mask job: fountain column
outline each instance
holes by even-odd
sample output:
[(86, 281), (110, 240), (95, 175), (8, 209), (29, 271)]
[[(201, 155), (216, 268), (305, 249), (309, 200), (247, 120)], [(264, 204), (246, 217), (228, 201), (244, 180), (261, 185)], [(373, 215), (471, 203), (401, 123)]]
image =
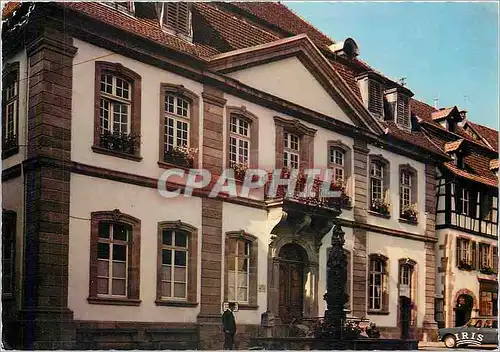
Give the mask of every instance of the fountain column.
[(344, 232), (339, 224), (336, 223), (332, 232), (331, 249), (330, 254), (327, 260), (327, 292), (324, 296), (327, 306), (324, 317), (327, 328), (325, 332), (325, 337), (329, 337), (335, 339), (343, 339), (344, 324), (346, 317), (344, 309), (346, 303), (348, 299), (345, 289), (347, 280), (347, 264), (346, 255), (343, 247), (345, 242), (344, 237)]

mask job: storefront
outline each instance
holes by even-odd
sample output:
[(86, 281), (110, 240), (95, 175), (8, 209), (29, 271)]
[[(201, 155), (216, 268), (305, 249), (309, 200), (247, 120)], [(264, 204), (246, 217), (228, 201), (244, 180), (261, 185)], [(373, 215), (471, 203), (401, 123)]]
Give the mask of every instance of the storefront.
[(498, 316), (498, 282), (493, 280), (479, 279), (480, 289), (479, 300), (480, 298), (480, 316)]

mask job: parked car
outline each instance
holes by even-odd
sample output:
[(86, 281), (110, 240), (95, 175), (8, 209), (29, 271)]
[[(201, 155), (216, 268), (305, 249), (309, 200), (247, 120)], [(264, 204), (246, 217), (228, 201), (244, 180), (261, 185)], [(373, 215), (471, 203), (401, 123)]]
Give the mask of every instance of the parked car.
[(449, 348), (454, 348), (458, 346), (477, 345), (496, 345), (498, 340), (498, 322), (497, 317), (476, 317), (471, 319), (467, 324), (461, 327), (447, 328), (438, 329), (439, 340), (444, 342), (445, 346)]

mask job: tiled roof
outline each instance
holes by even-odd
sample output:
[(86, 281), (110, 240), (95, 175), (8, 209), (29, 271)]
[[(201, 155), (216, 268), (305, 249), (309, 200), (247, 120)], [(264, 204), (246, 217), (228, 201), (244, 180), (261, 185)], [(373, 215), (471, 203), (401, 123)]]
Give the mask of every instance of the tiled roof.
[(492, 159), (490, 162), (490, 170), (498, 170), (499, 168), (499, 160), (497, 159)]
[(231, 4), (264, 21), (292, 35), (306, 34), (316, 45), (326, 47), (334, 43), (334, 41), (284, 5), (277, 2), (232, 2)]
[(487, 177), (477, 174), (470, 173), (464, 170), (460, 169), (452, 163), (451, 162), (447, 162), (443, 164), (443, 165), (454, 174), (472, 181), (477, 182), (484, 184), (488, 186), (497, 187), (498, 185), (498, 179)]
[(482, 137), (490, 144), (492, 148), (498, 151), (498, 142), (499, 138), (498, 131), (495, 130), (485, 126), (468, 121), (466, 122)]
[(218, 53), (216, 49), (203, 45), (199, 45), (195, 43), (191, 43), (179, 37), (162, 30), (157, 20), (148, 19), (133, 17), (112, 8), (101, 3), (95, 2), (60, 2), (61, 5), (89, 16), (96, 20), (98, 20), (123, 30), (140, 36), (171, 48), (197, 57), (206, 58)]
[(14, 11), (14, 10), (18, 8), (21, 4), (20, 2), (2, 2), (2, 19), (4, 19), (10, 16)]
[(431, 117), (434, 120), (436, 120), (444, 118), (448, 116), (454, 108), (455, 107), (451, 107), (449, 108), (445, 108), (432, 112)]
[(450, 152), (456, 151), (461, 145), (464, 140), (462, 139), (460, 139), (455, 141), (446, 143), (444, 147), (445, 152), (449, 153)]

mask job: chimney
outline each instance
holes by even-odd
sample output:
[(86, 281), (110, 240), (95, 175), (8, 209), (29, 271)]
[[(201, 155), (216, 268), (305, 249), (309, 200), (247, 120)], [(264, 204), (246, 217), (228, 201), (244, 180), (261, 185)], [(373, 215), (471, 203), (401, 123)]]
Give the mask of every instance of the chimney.
[(329, 46), (330, 51), (336, 54), (344, 57), (349, 60), (353, 59), (359, 55), (359, 48), (356, 42), (351, 38), (348, 38), (344, 40), (345, 41), (335, 43)]

